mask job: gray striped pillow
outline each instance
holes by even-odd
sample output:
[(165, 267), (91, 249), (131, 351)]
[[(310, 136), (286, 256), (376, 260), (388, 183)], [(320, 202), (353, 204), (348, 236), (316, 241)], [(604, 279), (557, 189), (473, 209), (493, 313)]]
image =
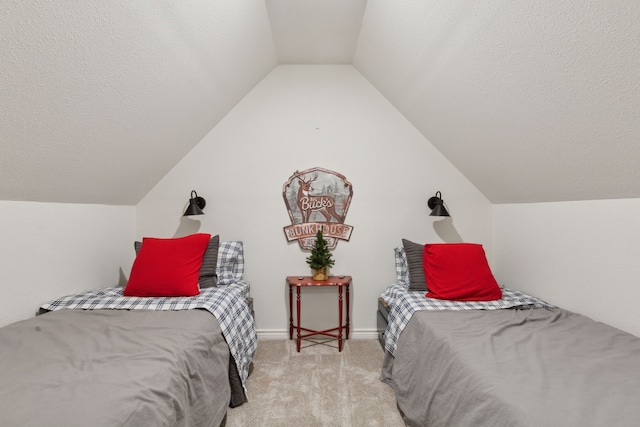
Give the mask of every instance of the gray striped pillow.
[(424, 245), (412, 242), (406, 239), (402, 239), (403, 245), (405, 250), (408, 268), (409, 280), (409, 290), (414, 291), (427, 291), (428, 286), (427, 285), (424, 273), (423, 264), (423, 255)]

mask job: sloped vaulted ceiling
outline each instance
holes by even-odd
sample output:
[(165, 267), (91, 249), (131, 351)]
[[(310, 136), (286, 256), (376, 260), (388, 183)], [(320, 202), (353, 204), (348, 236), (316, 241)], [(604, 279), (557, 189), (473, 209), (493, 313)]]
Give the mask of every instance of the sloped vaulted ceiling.
[(140, 1), (122, 0), (31, 0), (2, 2), (0, 13), (0, 104), (0, 140), (2, 144), (0, 160), (0, 199), (135, 205), (189, 151), (265, 76), (278, 64), (264, 0)]
[(640, 18), (640, 2), (632, 0), (491, 1), (457, 1), (422, 0), (418, 1), (368, 1), (353, 65), (382, 93), (493, 203), (623, 198), (640, 198)]
[(136, 204), (232, 107), (278, 64), (352, 64), (494, 203), (640, 197), (640, 3), (632, 0), (560, 0), (550, 2), (455, 0), (223, 0), (164, 2), (32, 0), (3, 2), (0, 14), (0, 200), (34, 200), (83, 203)]

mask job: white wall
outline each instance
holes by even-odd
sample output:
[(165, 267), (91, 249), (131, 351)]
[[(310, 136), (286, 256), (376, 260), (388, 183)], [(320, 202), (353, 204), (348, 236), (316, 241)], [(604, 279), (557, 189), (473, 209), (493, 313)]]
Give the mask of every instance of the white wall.
[(51, 299), (74, 292), (119, 284), (124, 276), (128, 276), (134, 256), (133, 243), (135, 235), (135, 208), (131, 206), (112, 206), (0, 201), (0, 316), (0, 326), (33, 316), (40, 305)]
[[(332, 273), (353, 275), (352, 324), (355, 332), (365, 334), (375, 330), (375, 309), (378, 296), (395, 279), (393, 248), (400, 245), (403, 237), (419, 241), (470, 241), (484, 243), (491, 258), (491, 204), (356, 70), (350, 66), (279, 66), (250, 92), (137, 206), (137, 236), (169, 237), (198, 231), (220, 234), (222, 240), (242, 240), (245, 246), (246, 266), (245, 278), (251, 281), (259, 333), (283, 334), (287, 326), (285, 275), (308, 275), (310, 271), (305, 261), (309, 253), (301, 251), (297, 243), (287, 243), (283, 230), (290, 222), (282, 196), (282, 186), (296, 170), (321, 167), (341, 173), (353, 184), (354, 194), (345, 222), (355, 227), (350, 242), (340, 242), (334, 252), (336, 262)], [(303, 313), (309, 322), (337, 323), (335, 289), (330, 294), (305, 297), (303, 292)], [(437, 191), (441, 191), (452, 218), (438, 221), (429, 216), (425, 201)], [(198, 217), (181, 217), (192, 189), (207, 200), (206, 214)]]
[(501, 284), (533, 294), (561, 307), (578, 312), (636, 335), (640, 337), (640, 311), (637, 307), (640, 291), (640, 199), (623, 199), (617, 200), (498, 205), (494, 206), (495, 273)]

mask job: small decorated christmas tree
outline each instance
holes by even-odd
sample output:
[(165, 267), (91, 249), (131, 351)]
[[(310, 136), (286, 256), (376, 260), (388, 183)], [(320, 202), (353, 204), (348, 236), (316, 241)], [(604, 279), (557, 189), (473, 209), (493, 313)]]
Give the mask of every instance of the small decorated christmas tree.
[(316, 233), (316, 238), (314, 246), (312, 249), (311, 254), (306, 260), (311, 269), (315, 270), (313, 277), (314, 280), (324, 280), (328, 279), (327, 268), (333, 266), (335, 261), (332, 259), (332, 255), (328, 247), (327, 241), (323, 238), (322, 229)]

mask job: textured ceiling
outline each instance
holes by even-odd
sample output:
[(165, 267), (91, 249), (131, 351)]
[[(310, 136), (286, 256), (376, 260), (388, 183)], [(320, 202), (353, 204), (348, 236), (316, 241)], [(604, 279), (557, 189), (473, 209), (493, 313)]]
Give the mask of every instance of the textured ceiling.
[(279, 63), (284, 64), (352, 64), (363, 16), (367, 2), (366, 0), (323, 0), (319, 1), (281, 0), (266, 0), (267, 8)]
[(0, 14), (0, 199), (135, 205), (178, 161), (210, 131), (229, 110), (278, 64), (352, 64), (493, 203), (640, 197), (640, 3), (633, 0), (558, 0), (554, 2), (521, 2), (418, 0), (224, 0), (164, 2), (33, 0), (4, 2)]
[(124, 0), (85, 0), (78, 2), (62, 0), (3, 1), (0, 17), (0, 142), (0, 199), (135, 205), (187, 153), (265, 76), (278, 64), (265, 7), (263, 0), (168, 1), (146, 2)]
[(353, 64), (382, 93), (493, 203), (553, 201), (640, 197), (640, 7), (640, 1), (560, 0), (552, 2), (496, 1), (448, 1), (423, 0), (398, 2), (369, 0)]

